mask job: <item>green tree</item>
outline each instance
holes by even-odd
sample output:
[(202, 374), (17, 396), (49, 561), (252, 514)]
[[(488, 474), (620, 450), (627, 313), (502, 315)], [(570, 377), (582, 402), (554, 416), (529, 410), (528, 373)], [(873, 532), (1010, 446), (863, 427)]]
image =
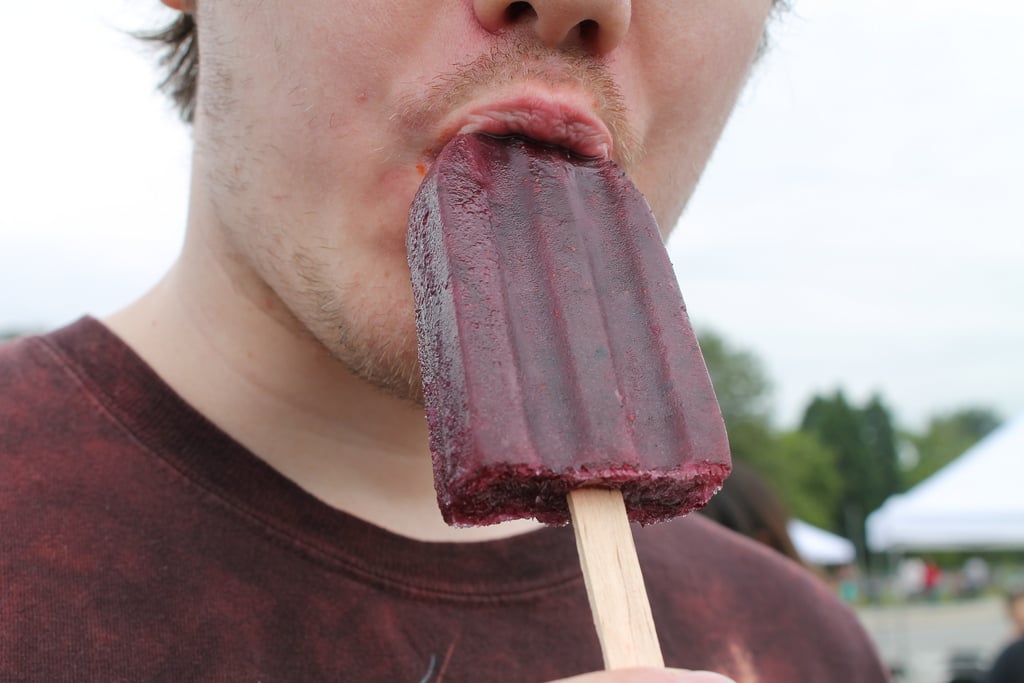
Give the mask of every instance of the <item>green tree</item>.
[(722, 412), (727, 424), (749, 421), (768, 421), (772, 405), (772, 388), (761, 362), (753, 353), (732, 347), (716, 332), (705, 330), (699, 334), (700, 347), (709, 371)]
[(770, 382), (759, 359), (751, 352), (734, 348), (719, 335), (711, 331), (702, 331), (699, 337), (701, 347), (729, 435), (730, 447), (734, 458), (751, 461), (768, 446), (773, 437), (770, 421), (772, 396)]
[(772, 401), (771, 383), (760, 360), (753, 353), (731, 346), (721, 336), (710, 331), (700, 333), (701, 348), (726, 422), (733, 459), (747, 463), (762, 475), (775, 490), (793, 515), (819, 526), (833, 527), (831, 514), (841, 490), (834, 451), (823, 444), (815, 435), (796, 432), (778, 433), (771, 425)]
[(842, 490), (842, 484), (836, 465), (837, 457), (835, 451), (825, 446), (815, 434), (797, 431), (789, 431), (774, 435), (766, 447), (755, 451), (746, 459), (777, 491), (792, 515), (814, 525), (824, 528), (836, 528), (833, 517), (833, 511), (837, 506)]
[(922, 435), (906, 435), (918, 453), (917, 463), (904, 473), (904, 484), (908, 489), (930, 476), (956, 458), (999, 426), (1003, 420), (992, 409), (981, 407), (969, 407), (933, 417)]
[(898, 437), (889, 411), (877, 395), (872, 397), (860, 413), (866, 452), (869, 456), (874, 474), (871, 495), (866, 501), (870, 506), (867, 513), (881, 505), (889, 496), (902, 490), (902, 478), (899, 460)]
[(864, 539), (864, 521), (867, 514), (881, 505), (887, 497), (900, 490), (900, 474), (898, 461), (896, 436), (889, 411), (878, 396), (874, 397), (862, 408), (851, 405), (841, 391), (837, 391), (832, 397), (816, 396), (807, 407), (801, 427), (802, 431), (816, 435), (824, 444), (836, 453), (836, 466), (841, 483), (841, 491), (832, 510), (832, 525), (857, 544), (862, 553), (866, 550)]

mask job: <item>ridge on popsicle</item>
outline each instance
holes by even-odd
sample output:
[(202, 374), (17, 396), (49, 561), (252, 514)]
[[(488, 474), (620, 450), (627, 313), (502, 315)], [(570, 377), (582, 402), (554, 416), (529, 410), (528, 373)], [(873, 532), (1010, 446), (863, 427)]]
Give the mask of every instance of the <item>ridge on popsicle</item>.
[(416, 306), (419, 357), (439, 505), (448, 524), (480, 525), (529, 516), (553, 525), (569, 522), (566, 495), (571, 488), (621, 488), (630, 520), (645, 524), (672, 518), (703, 506), (722, 485), (731, 465), (722, 416), (655, 220), (640, 191), (612, 161), (581, 158), (524, 140), (460, 134), (445, 146), (423, 181), (410, 210), (407, 246)]

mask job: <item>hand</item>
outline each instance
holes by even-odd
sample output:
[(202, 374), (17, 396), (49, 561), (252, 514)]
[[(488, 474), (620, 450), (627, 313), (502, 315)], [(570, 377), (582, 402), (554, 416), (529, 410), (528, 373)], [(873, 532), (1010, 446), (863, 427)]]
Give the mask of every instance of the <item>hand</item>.
[(551, 683), (733, 683), (732, 679), (711, 672), (691, 671), (676, 669), (633, 668), (620, 670), (596, 672), (550, 682)]

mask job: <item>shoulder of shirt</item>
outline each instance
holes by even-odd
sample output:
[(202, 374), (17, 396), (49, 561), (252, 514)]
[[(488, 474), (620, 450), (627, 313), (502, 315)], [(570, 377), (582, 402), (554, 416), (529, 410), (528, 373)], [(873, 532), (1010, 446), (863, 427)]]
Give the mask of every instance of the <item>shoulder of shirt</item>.
[(789, 647), (813, 642), (815, 646), (801, 656), (809, 671), (828, 672), (831, 676), (841, 669), (849, 681), (883, 680), (882, 668), (874, 645), (854, 613), (813, 570), (757, 542), (725, 528), (697, 513), (682, 519), (637, 530), (638, 552), (652, 603), (672, 604), (692, 619), (700, 619), (721, 639), (730, 639), (751, 652), (762, 650), (766, 638)]
[(745, 591), (753, 586), (771, 585), (786, 600), (796, 597), (827, 601), (830, 606), (845, 607), (822, 580), (815, 575), (810, 568), (783, 555), (764, 545), (730, 530), (698, 514), (691, 514), (685, 518), (640, 529), (635, 533), (644, 571), (652, 576), (667, 575), (684, 584), (691, 582), (706, 584), (710, 578), (727, 579), (719, 589)]
[(35, 451), (44, 444), (51, 444), (70, 437), (72, 422), (69, 417), (69, 409), (89, 410), (91, 391), (76, 360), (66, 352), (61, 340), (73, 339), (86, 324), (81, 321), (50, 333), (24, 336), (0, 344), (0, 414), (4, 419), (0, 420), (0, 458), (11, 457), (17, 452)]
[(20, 365), (26, 362), (38, 362), (38, 353), (43, 342), (43, 337), (39, 335), (25, 335), (11, 338), (0, 343), (0, 368), (5, 369)]
[(0, 386), (4, 387), (0, 400), (0, 406), (9, 401), (12, 408), (32, 398), (33, 390), (39, 386), (39, 380), (44, 376), (60, 370), (63, 362), (59, 355), (49, 346), (46, 336), (38, 335), (17, 337), (0, 344)]
[(757, 565), (759, 571), (766, 571), (772, 574), (781, 573), (801, 583), (807, 578), (815, 579), (807, 568), (764, 545), (730, 530), (698, 513), (692, 513), (684, 518), (640, 528), (635, 533), (639, 552), (655, 551), (648, 560), (654, 564), (684, 562), (691, 565), (706, 563), (717, 564), (726, 560)]

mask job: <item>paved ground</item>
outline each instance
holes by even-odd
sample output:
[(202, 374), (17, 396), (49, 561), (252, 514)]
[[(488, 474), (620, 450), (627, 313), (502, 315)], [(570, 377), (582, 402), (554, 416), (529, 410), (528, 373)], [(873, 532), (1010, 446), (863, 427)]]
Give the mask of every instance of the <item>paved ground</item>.
[(884, 659), (888, 665), (902, 665), (905, 673), (898, 683), (948, 683), (950, 679), (950, 658), (957, 652), (973, 653), (980, 656), (986, 666), (1009, 637), (1009, 625), (1001, 598), (985, 598), (963, 602), (863, 608), (857, 610), (864, 625), (875, 640)]

